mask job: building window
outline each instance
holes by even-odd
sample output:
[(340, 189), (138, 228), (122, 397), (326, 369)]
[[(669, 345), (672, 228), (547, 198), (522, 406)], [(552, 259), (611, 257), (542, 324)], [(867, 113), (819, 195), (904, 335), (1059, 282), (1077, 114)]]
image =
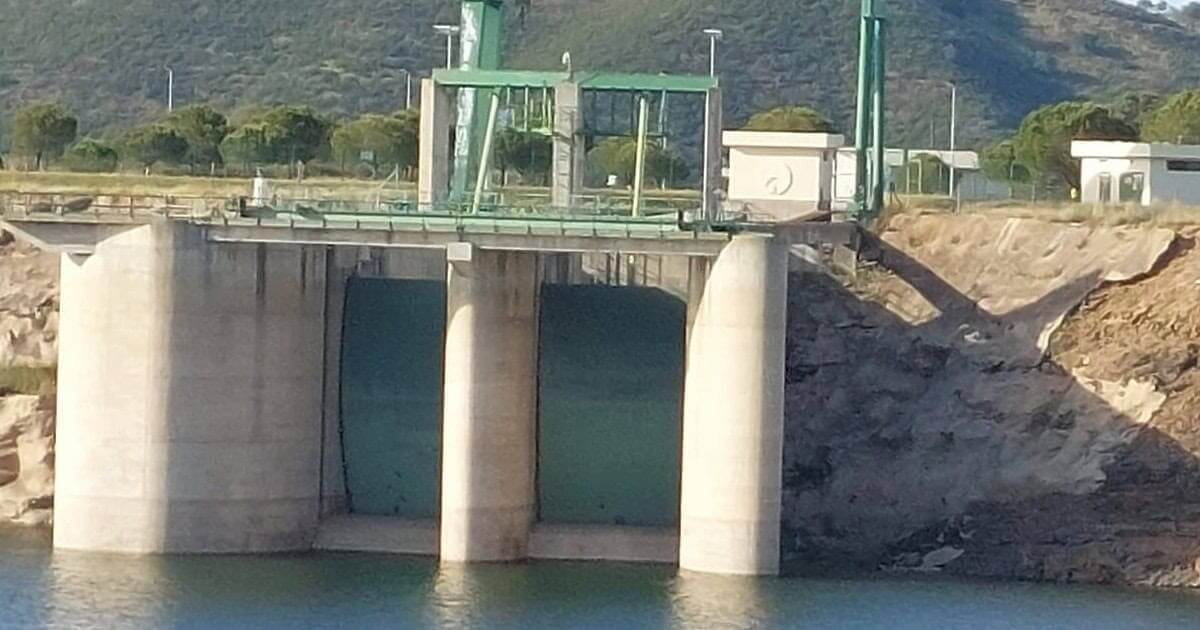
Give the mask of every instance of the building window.
[(1200, 160), (1167, 160), (1167, 170), (1175, 172), (1185, 172), (1200, 173)]

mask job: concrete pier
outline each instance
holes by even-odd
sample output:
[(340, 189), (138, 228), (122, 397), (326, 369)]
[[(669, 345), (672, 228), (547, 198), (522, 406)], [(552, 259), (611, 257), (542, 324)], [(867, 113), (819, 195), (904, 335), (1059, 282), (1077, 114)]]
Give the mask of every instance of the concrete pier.
[(443, 430), (440, 553), (443, 562), (511, 561), (526, 558), (535, 511), (536, 394), (537, 256), (532, 253), (474, 251), (465, 257), (461, 253), (449, 257)]
[(147, 225), (134, 225), (97, 243), (91, 256), (63, 256), (58, 415), (58, 443), (54, 543), (58, 549), (140, 553), (240, 553), (310, 549), (318, 520), (325, 284), (324, 247), (212, 246), (197, 226), (158, 220)]
[(450, 140), (454, 119), (450, 94), (430, 79), (424, 79), (421, 83), (421, 137), (430, 139), (419, 144), (418, 202), (423, 208), (445, 201), (448, 197), (450, 181)]
[(698, 261), (698, 267), (708, 267), (701, 294), (692, 296), (684, 402), (681, 497), (680, 568), (685, 570), (732, 575), (771, 575), (779, 572), (783, 429), (784, 425), (784, 367), (787, 277), (786, 249), (769, 236), (736, 236), (715, 261)]

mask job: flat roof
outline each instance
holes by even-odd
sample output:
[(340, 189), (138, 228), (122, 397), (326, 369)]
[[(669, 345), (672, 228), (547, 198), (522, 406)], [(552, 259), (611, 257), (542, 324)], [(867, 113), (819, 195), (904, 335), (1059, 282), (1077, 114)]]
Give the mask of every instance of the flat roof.
[[(968, 171), (975, 171), (980, 170), (980, 158), (978, 153), (973, 151), (959, 150), (954, 151), (933, 149), (906, 149), (888, 148), (885, 153), (885, 161), (890, 166), (903, 166), (906, 159), (910, 161), (919, 156), (930, 156), (935, 157), (948, 166), (953, 166), (957, 169)], [(851, 154), (856, 150), (853, 146), (841, 149), (842, 154)]]
[(739, 131), (724, 131), (723, 136), (723, 144), (727, 147), (780, 148), (823, 149), (836, 149), (845, 146), (845, 137), (838, 134), (803, 132), (770, 132), (737, 130)]
[(1164, 143), (1150, 143), (1107, 141), (1073, 141), (1071, 147), (1072, 157), (1083, 159), (1087, 158), (1100, 159), (1130, 159), (1134, 158), (1149, 159), (1200, 159), (1200, 145), (1184, 145)]

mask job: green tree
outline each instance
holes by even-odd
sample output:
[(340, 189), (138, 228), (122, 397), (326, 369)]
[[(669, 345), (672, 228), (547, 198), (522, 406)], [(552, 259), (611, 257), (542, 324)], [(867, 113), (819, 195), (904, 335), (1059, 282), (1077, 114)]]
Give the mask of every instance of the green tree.
[(260, 119), (266, 130), (268, 143), (275, 162), (292, 164), (297, 161), (307, 162), (321, 155), (328, 146), (333, 124), (324, 116), (307, 106), (282, 106), (267, 111)]
[[(936, 155), (928, 154), (920, 154), (912, 156), (907, 165), (895, 171), (894, 176), (898, 190), (916, 192), (932, 195), (942, 195), (949, 194), (949, 166)], [(961, 183), (964, 174), (961, 170), (956, 172), (955, 181)]]
[(981, 170), (989, 178), (995, 181), (1012, 182), (1030, 182), (1030, 174), (1027, 168), (1017, 160), (1015, 144), (1013, 139), (1006, 139), (987, 148), (981, 154)]
[[(603, 177), (612, 174), (617, 175), (624, 184), (631, 185), (635, 178), (637, 145), (636, 140), (628, 137), (606, 139), (598, 144), (589, 154), (592, 170)], [(646, 147), (645, 164), (645, 179), (665, 187), (688, 177), (690, 169), (681, 156), (672, 149), (663, 149), (657, 143), (648, 143)]]
[(271, 163), (274, 159), (274, 154), (270, 142), (268, 129), (264, 123), (252, 123), (242, 125), (227, 135), (220, 146), (223, 164), (237, 164), (247, 168), (252, 165)]
[(34, 159), (35, 170), (41, 170), (47, 160), (60, 156), (64, 151), (76, 138), (78, 123), (61, 105), (44, 103), (31, 105), (18, 109), (12, 120), (12, 148), (15, 153)]
[(1130, 91), (1122, 94), (1110, 102), (1108, 106), (1113, 115), (1132, 127), (1140, 128), (1146, 115), (1160, 107), (1163, 101), (1163, 97), (1157, 93), (1145, 91)]
[(381, 167), (408, 169), (416, 165), (418, 150), (419, 116), (417, 112), (403, 111), (391, 116), (368, 114), (342, 124), (333, 131), (331, 142), (334, 159), (344, 167), (362, 162), (364, 152), (370, 155), (368, 162), (375, 168)]
[(1080, 162), (1071, 157), (1071, 141), (1076, 140), (1132, 140), (1137, 138), (1137, 130), (1120, 119), (1113, 116), (1109, 109), (1092, 102), (1064, 102), (1039, 108), (1026, 117), (1019, 129), (1014, 141), (1017, 160), (1028, 168), (1032, 174), (1043, 178), (1060, 180), (1073, 188), (1078, 188), (1080, 177)]
[(71, 147), (65, 154), (64, 163), (69, 170), (79, 172), (101, 173), (115, 171), (118, 164), (118, 153), (115, 148), (97, 140), (86, 138)]
[(496, 165), (502, 172), (502, 181), (507, 182), (507, 174), (510, 169), (520, 173), (527, 183), (545, 184), (551, 165), (553, 149), (551, 138), (546, 135), (514, 129), (506, 129), (497, 134), (495, 153)]
[(1145, 116), (1142, 128), (1142, 138), (1147, 141), (1186, 144), (1200, 144), (1200, 88), (1178, 93), (1170, 97), (1159, 107)]
[(133, 129), (126, 135), (124, 143), (128, 156), (148, 169), (156, 163), (181, 164), (188, 152), (188, 142), (177, 130), (163, 124), (152, 124)]
[(799, 132), (836, 133), (836, 129), (830, 121), (814, 109), (804, 106), (785, 106), (754, 114), (743, 129), (750, 131)]
[(207, 105), (194, 105), (177, 110), (167, 117), (163, 124), (173, 129), (187, 141), (188, 147), (184, 160), (193, 167), (220, 164), (222, 160), (220, 145), (230, 130), (226, 116)]

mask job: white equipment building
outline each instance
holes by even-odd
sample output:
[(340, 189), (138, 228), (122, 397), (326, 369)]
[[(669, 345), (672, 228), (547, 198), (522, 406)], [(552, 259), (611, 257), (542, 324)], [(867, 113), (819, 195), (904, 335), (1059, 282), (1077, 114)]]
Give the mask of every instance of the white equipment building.
[(1200, 146), (1150, 143), (1100, 141), (1074, 141), (1071, 146), (1072, 156), (1081, 161), (1081, 199), (1083, 203), (1104, 204), (1136, 204), (1144, 206), (1159, 203), (1177, 203), (1187, 205), (1200, 205)]
[[(729, 149), (728, 188), (727, 206), (728, 210), (765, 221), (782, 222), (812, 218), (815, 213), (846, 210), (853, 201), (856, 176), (855, 148), (845, 146), (845, 137), (836, 134), (780, 132), (725, 131), (722, 142)], [(918, 193), (910, 182), (895, 182), (897, 171), (920, 156), (933, 156), (947, 166), (953, 165), (959, 174), (960, 192), (964, 199), (971, 198), (980, 186), (974, 179), (979, 177), (979, 156), (976, 152), (962, 151), (887, 149), (885, 153), (885, 186), (897, 193)]]
[(725, 131), (723, 143), (729, 150), (729, 171), (728, 204), (732, 210), (759, 219), (778, 222), (797, 220), (831, 208), (834, 195), (834, 177), (836, 153), (846, 143), (843, 136), (834, 134), (738, 131)]

